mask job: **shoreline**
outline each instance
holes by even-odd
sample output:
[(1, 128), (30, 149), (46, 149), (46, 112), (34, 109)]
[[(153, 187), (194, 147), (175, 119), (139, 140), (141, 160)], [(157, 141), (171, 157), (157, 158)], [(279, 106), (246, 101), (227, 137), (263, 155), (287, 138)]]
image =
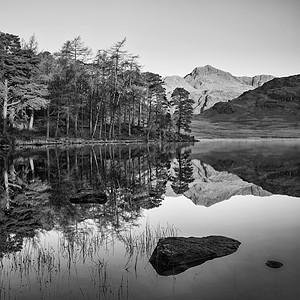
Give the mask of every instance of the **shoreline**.
[[(29, 141), (19, 140), (15, 140), (14, 148), (19, 150), (29, 148), (34, 149), (38, 149), (50, 147), (66, 147), (75, 146), (81, 147), (81, 146), (104, 145), (115, 145), (142, 144), (153, 143), (158, 141), (152, 140), (148, 141), (140, 139), (125, 140), (99, 140), (69, 139), (63, 138), (61, 139), (50, 139), (46, 140), (42, 139), (28, 140)], [(229, 143), (234, 142), (274, 142), (291, 142), (300, 143), (300, 138), (296, 137), (260, 137), (230, 138), (222, 138), (218, 137), (214, 138), (198, 138), (193, 141), (183, 141), (178, 143), (188, 143), (186, 142), (205, 144), (203, 143), (225, 142)], [(4, 149), (11, 149), (11, 145), (2, 145), (1, 148)], [(172, 141), (168, 141), (167, 143), (172, 143)], [(176, 143), (176, 141), (173, 142)]]
[(198, 137), (197, 142), (202, 142), (221, 141), (230, 141), (235, 142), (243, 141), (247, 142), (262, 141), (273, 141), (271, 142), (278, 141), (295, 141), (300, 142), (300, 137), (272, 137), (268, 138), (264, 137), (255, 137), (237, 138), (221, 138), (217, 137), (219, 138), (199, 138)]

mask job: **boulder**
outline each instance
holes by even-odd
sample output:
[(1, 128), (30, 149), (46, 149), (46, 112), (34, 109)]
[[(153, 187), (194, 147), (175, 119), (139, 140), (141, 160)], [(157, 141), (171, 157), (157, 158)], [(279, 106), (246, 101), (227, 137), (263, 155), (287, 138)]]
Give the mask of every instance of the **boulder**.
[(203, 238), (195, 237), (168, 237), (159, 239), (158, 243), (151, 256), (149, 261), (159, 275), (165, 276), (176, 275), (183, 272), (192, 267), (202, 264), (207, 261), (234, 253), (238, 249), (240, 242), (234, 239), (222, 236), (208, 236)]
[(265, 263), (268, 267), (273, 268), (281, 268), (283, 265), (281, 262), (273, 260), (269, 260)]

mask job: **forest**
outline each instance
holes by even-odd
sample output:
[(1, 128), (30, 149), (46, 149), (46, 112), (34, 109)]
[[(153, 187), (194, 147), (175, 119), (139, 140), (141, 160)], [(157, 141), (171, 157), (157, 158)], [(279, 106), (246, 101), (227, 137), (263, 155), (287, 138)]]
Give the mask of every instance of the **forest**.
[(127, 139), (148, 141), (153, 140), (179, 141), (193, 138), (188, 135), (193, 112), (193, 100), (189, 99), (189, 93), (182, 88), (175, 89), (168, 100), (162, 78), (159, 74), (143, 71), (138, 61), (138, 56), (130, 53), (125, 48), (126, 39), (116, 43), (107, 50), (98, 50), (95, 56), (89, 47), (85, 45), (80, 36), (65, 42), (57, 52), (38, 51), (38, 43), (34, 35), (27, 42), (14, 34), (0, 32), (0, 114), (1, 144), (9, 142), (13, 139), (59, 139), (63, 138), (103, 140)]

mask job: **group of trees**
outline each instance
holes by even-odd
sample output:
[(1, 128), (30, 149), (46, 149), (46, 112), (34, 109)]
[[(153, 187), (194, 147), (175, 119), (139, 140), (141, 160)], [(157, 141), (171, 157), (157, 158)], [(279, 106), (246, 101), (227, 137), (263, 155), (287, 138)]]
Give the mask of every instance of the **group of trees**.
[[(108, 139), (134, 135), (140, 135), (148, 138), (165, 138), (173, 133), (189, 132), (189, 126), (192, 115), (192, 102), (189, 98), (189, 93), (182, 88), (178, 88), (173, 92), (171, 101), (167, 100), (162, 78), (157, 74), (142, 71), (138, 61), (138, 57), (124, 50), (125, 39), (117, 43), (107, 50), (101, 50), (93, 57), (91, 51), (83, 42), (79, 36), (64, 43), (59, 51), (53, 54), (47, 51), (38, 52), (37, 41), (33, 35), (28, 42), (20, 41), (20, 37), (10, 34), (0, 32), (0, 85), (1, 127), (2, 135), (12, 128), (33, 130), (35, 125), (47, 138), (54, 137), (74, 137)], [(170, 106), (175, 106), (174, 115), (170, 113)]]

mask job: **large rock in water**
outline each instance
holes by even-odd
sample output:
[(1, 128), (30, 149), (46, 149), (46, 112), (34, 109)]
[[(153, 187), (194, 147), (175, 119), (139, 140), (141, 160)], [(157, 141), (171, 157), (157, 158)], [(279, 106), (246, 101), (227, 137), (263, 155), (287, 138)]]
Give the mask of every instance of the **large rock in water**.
[(207, 261), (234, 253), (238, 249), (240, 242), (234, 239), (222, 236), (209, 236), (201, 238), (193, 237), (169, 237), (160, 239), (149, 260), (152, 265), (158, 274), (163, 276), (176, 275), (183, 272), (192, 267), (202, 264)]

